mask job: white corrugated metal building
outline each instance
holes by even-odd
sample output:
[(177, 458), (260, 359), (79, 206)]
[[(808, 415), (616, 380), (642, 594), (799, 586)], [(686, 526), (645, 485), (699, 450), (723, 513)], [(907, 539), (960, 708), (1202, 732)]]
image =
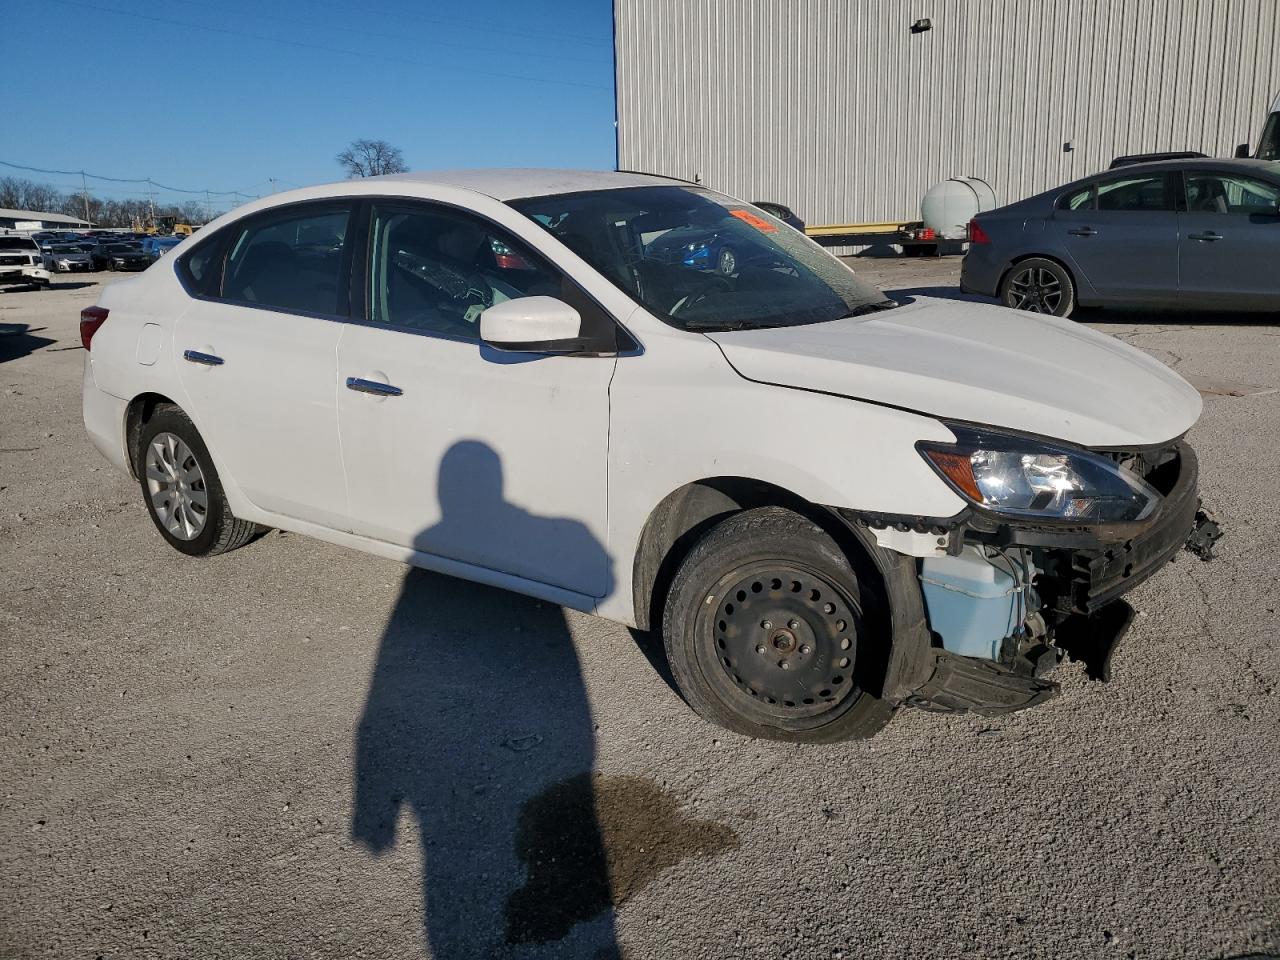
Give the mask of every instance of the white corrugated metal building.
[(811, 225), (915, 219), (927, 187), (953, 175), (975, 175), (992, 183), (1000, 202), (1008, 202), (1105, 168), (1116, 155), (1163, 150), (1195, 150), (1228, 157), (1237, 143), (1254, 141), (1280, 82), (1280, 0), (615, 0), (618, 167), (689, 178), (742, 197), (787, 202)]

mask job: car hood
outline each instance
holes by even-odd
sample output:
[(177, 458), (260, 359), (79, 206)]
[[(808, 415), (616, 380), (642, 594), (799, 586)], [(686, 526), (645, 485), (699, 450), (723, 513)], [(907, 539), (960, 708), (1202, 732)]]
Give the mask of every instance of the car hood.
[(1033, 433), (1091, 447), (1160, 444), (1181, 435), (1197, 420), (1203, 406), (1198, 392), (1177, 374), (1137, 348), (1073, 322), (984, 304), (919, 297), (894, 309), (860, 317), (803, 326), (709, 333), (738, 374), (756, 382), (846, 396), (948, 418)]

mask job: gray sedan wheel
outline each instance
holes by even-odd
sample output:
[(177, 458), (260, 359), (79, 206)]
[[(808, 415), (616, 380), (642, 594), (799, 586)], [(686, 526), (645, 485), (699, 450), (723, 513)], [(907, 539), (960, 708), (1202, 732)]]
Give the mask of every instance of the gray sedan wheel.
[(1016, 263), (1006, 274), (1001, 283), (1000, 298), (1004, 305), (1011, 308), (1063, 317), (1070, 316), (1075, 306), (1074, 285), (1069, 274), (1059, 263), (1043, 258), (1031, 258)]

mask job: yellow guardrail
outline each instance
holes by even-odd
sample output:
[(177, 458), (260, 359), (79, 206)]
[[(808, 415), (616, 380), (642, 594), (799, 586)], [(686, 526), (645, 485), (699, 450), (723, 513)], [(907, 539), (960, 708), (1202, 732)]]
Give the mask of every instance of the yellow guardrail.
[(828, 225), (806, 226), (805, 234), (812, 237), (843, 236), (847, 235), (895, 233), (903, 227), (905, 222), (895, 221), (894, 222), (860, 223), (837, 225)]

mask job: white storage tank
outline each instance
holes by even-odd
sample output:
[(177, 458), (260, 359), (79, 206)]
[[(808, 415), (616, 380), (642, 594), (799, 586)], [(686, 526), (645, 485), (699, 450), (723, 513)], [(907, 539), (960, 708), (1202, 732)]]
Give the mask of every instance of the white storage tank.
[(967, 240), (967, 223), (978, 213), (995, 208), (997, 203), (994, 191), (988, 183), (978, 177), (961, 176), (951, 178), (935, 185), (927, 191), (921, 203), (921, 213), (924, 226), (933, 229), (941, 239), (954, 240)]

